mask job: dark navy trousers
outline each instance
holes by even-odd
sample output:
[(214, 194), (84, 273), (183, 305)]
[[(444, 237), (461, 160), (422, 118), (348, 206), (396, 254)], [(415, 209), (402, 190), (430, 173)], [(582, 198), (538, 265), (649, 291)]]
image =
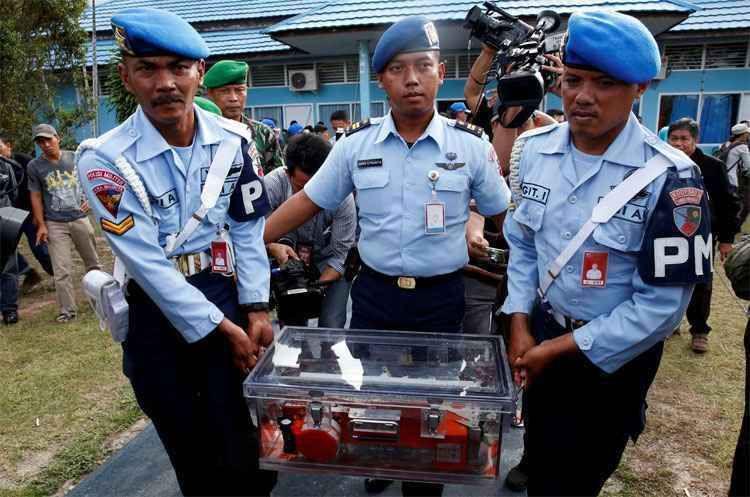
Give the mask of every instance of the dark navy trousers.
[[(229, 342), (217, 330), (192, 345), (187, 343), (150, 298), (135, 282), (128, 283), (129, 321), (129, 334), (123, 345), (125, 374), (129, 378), (139, 405), (152, 420), (174, 468), (182, 493), (187, 496), (199, 495), (268, 496), (276, 483), (276, 473), (258, 470), (258, 441), (242, 392), (242, 385), (245, 375), (234, 367)], [(236, 324), (245, 328), (248, 320), (237, 309), (237, 291), (232, 279), (205, 271), (187, 279), (200, 290)]]
[[(663, 342), (659, 342), (612, 374), (605, 373), (580, 353), (573, 357), (561, 358), (550, 365), (525, 392), (524, 398), (527, 460), (529, 481), (527, 491), (529, 496), (596, 496), (619, 464), (623, 452), (629, 439), (635, 440), (645, 427), (646, 395), (658, 369), (663, 349)], [(537, 343), (564, 334), (565, 330), (545, 312), (537, 308), (532, 317), (532, 325)]]
[[(365, 268), (360, 273), (353, 285), (351, 293), (352, 303), (352, 317), (350, 323), (351, 329), (372, 329), (451, 333), (461, 333), (465, 307), (463, 278), (461, 272), (442, 277), (439, 282), (428, 282), (422, 285), (418, 281), (414, 290), (401, 289), (391, 280), (379, 276)], [(407, 497), (442, 495), (443, 484), (403, 481), (402, 486), (402, 494)]]

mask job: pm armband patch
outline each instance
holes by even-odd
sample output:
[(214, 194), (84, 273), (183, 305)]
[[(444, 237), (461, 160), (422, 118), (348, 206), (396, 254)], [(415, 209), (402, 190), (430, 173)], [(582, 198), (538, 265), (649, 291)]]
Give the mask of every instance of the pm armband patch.
[(134, 219), (132, 215), (129, 215), (119, 223), (111, 221), (105, 219), (101, 219), (101, 226), (104, 231), (111, 233), (117, 236), (121, 236), (134, 227), (135, 225)]
[(238, 222), (244, 222), (259, 217), (265, 216), (270, 210), (270, 204), (267, 197), (262, 179), (256, 172), (251, 162), (252, 160), (246, 152), (243, 155), (245, 162), (240, 175), (236, 178), (231, 195), (228, 213), (232, 219)]
[(689, 178), (679, 178), (678, 173), (671, 169), (667, 172), (667, 177), (653, 212), (647, 223), (643, 246), (638, 263), (640, 276), (646, 283), (659, 286), (670, 286), (703, 283), (710, 281), (713, 271), (713, 241), (711, 231), (709, 206), (701, 177)]

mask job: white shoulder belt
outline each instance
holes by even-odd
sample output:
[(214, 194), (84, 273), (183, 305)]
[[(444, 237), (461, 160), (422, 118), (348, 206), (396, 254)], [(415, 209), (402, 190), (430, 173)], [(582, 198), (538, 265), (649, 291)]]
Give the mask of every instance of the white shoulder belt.
[(645, 166), (630, 176), (607, 194), (595, 207), (590, 218), (580, 229), (565, 248), (552, 263), (548, 266), (547, 271), (540, 283), (539, 293), (543, 300), (547, 292), (562, 269), (593, 232), (598, 225), (607, 222), (629, 201), (654, 180), (673, 165), (664, 155), (657, 154), (648, 161)]

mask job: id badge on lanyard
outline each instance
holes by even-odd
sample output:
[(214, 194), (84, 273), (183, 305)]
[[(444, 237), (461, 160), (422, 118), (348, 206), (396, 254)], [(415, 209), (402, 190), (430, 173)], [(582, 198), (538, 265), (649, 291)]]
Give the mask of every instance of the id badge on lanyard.
[(440, 176), (438, 171), (432, 170), (428, 173), (428, 178), (432, 185), (431, 199), (425, 203), (424, 211), (425, 215), (425, 234), (430, 235), (438, 235), (446, 233), (445, 214), (445, 203), (441, 202), (437, 197), (436, 184)]
[(228, 276), (233, 273), (231, 260), (232, 256), (227, 238), (224, 230), (220, 230), (217, 234), (217, 238), (210, 243), (211, 267), (212, 272)]

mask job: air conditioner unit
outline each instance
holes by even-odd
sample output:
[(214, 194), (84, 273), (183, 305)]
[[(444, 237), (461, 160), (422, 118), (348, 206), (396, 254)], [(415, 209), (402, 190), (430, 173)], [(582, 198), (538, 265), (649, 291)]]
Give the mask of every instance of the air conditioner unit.
[(310, 70), (295, 70), (289, 72), (289, 89), (292, 91), (313, 91), (318, 89), (317, 72), (311, 68)]
[(669, 74), (668, 67), (668, 56), (664, 55), (661, 58), (661, 66), (660, 71), (654, 78), (654, 80), (662, 80), (666, 79)]

